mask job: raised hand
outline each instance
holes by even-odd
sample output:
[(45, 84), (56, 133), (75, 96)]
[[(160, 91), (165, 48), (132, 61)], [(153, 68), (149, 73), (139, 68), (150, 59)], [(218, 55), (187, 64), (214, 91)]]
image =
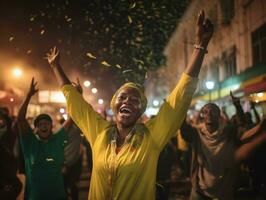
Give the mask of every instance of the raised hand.
[(206, 48), (213, 34), (214, 30), (214, 29), (213, 25), (209, 19), (205, 19), (205, 14), (203, 10), (201, 10), (198, 14), (197, 22), (196, 33), (196, 44), (201, 46)]
[(57, 67), (59, 65), (60, 57), (60, 53), (58, 49), (56, 48), (58, 47), (55, 47), (51, 49), (49, 53), (47, 53), (45, 58), (49, 61), (48, 62), (51, 66), (52, 67)]
[(79, 80), (79, 78), (77, 78), (77, 82), (72, 82), (72, 83), (81, 95), (83, 92), (83, 90)]
[(32, 77), (30, 87), (28, 91), (28, 96), (31, 97), (37, 93), (38, 91), (37, 87), (36, 89), (37, 83), (34, 79), (34, 77)]
[(234, 96), (231, 90), (230, 93), (230, 94), (233, 104), (240, 104), (240, 99), (239, 98)]

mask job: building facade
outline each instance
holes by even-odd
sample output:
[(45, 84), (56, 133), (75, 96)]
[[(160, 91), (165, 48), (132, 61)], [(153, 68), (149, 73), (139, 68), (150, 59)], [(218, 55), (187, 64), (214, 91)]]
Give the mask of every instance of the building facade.
[[(208, 47), (208, 53), (205, 58), (199, 79), (199, 86), (192, 104), (194, 105), (206, 103), (206, 101), (214, 101), (221, 105), (228, 103), (230, 90), (242, 99), (243, 103), (249, 100), (255, 101), (260, 104), (261, 111), (265, 113), (265, 107), (263, 102), (266, 100), (266, 69), (266, 0), (192, 0), (180, 21), (176, 29), (166, 47), (164, 53), (167, 59), (167, 66), (164, 73), (167, 85), (169, 90), (173, 88), (186, 66), (194, 48), (196, 21), (198, 12), (202, 9), (205, 11), (205, 15), (213, 22), (215, 28), (213, 37)], [(210, 81), (214, 83), (214, 87), (211, 91), (206, 88), (206, 81)]]

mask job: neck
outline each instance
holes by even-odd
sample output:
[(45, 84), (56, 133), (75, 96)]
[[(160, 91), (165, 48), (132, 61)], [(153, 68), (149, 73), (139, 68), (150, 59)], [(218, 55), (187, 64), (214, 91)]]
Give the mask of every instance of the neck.
[(124, 139), (131, 131), (134, 127), (134, 124), (133, 126), (125, 127), (123, 125), (119, 124), (117, 124), (117, 133), (119, 138)]

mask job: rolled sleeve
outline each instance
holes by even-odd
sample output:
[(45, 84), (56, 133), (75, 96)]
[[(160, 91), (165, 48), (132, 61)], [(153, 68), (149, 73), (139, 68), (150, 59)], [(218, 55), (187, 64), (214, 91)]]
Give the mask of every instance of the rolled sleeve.
[(157, 116), (147, 122), (147, 126), (150, 131), (152, 139), (159, 148), (160, 151), (168, 141), (173, 134), (175, 134), (180, 127), (183, 122), (184, 118), (185, 118), (192, 99), (192, 97), (197, 87), (198, 79), (190, 76), (184, 73), (183, 73), (176, 87), (166, 99), (158, 112)]
[(69, 114), (73, 120), (81, 130), (92, 146), (96, 138), (98, 133), (100, 132), (109, 125), (109, 122), (104, 119), (100, 114), (95, 111), (94, 110), (91, 105), (86, 102), (81, 94), (77, 91), (75, 87), (71, 85), (64, 85), (61, 89), (66, 99), (67, 105), (67, 109)]

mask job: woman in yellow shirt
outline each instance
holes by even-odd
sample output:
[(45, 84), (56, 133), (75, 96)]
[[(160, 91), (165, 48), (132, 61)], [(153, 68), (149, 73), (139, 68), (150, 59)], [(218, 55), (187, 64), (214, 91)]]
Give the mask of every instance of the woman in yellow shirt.
[(75, 88), (68, 79), (59, 63), (59, 51), (55, 48), (50, 51), (47, 55), (47, 59), (66, 98), (68, 111), (71, 117), (82, 131), (92, 147), (93, 159), (93, 169), (89, 194), (89, 199), (97, 200), (110, 199), (123, 199), (127, 200), (132, 199), (144, 199), (146, 200), (155, 199), (155, 185), (157, 161), (160, 152), (172, 135), (180, 126), (185, 116), (191, 101), (192, 96), (196, 88), (197, 79), (207, 47), (213, 33), (213, 26), (209, 20), (205, 18), (204, 13), (202, 10), (198, 16), (196, 31), (196, 45), (186, 71), (182, 75), (179, 82), (161, 107), (158, 115), (144, 124), (136, 122), (146, 109), (147, 101), (142, 87), (133, 83), (126, 83), (114, 94), (110, 105), (114, 112), (116, 120), (115, 124), (107, 121), (94, 111), (91, 105), (86, 102), (81, 95)]

